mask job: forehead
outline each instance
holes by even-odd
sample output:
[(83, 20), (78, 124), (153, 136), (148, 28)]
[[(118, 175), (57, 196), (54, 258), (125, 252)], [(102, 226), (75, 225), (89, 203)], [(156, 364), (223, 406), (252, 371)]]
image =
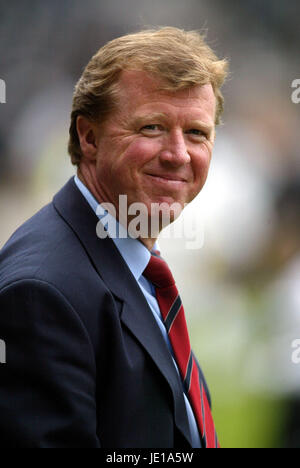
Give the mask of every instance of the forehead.
[(212, 86), (208, 84), (201, 86), (194, 86), (190, 88), (172, 92), (162, 90), (163, 82), (157, 78), (150, 75), (143, 71), (127, 70), (122, 72), (119, 80), (120, 98), (120, 102), (119, 110), (123, 113), (128, 113), (132, 116), (137, 113), (145, 113), (157, 111), (176, 113), (186, 113), (191, 114), (191, 118), (198, 118), (205, 119), (208, 123), (213, 123), (215, 118), (216, 104), (216, 100)]

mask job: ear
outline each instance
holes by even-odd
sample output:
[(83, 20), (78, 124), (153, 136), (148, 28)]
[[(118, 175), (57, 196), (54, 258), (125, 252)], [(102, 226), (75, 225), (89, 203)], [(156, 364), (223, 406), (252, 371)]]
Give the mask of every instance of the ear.
[(97, 136), (96, 125), (85, 117), (79, 114), (76, 121), (76, 127), (81, 149), (83, 156), (91, 160), (96, 159), (97, 149)]

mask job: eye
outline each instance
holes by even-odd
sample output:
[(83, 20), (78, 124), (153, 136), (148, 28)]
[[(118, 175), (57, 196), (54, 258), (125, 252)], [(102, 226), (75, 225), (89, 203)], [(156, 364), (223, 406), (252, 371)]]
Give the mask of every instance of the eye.
[(199, 129), (191, 129), (186, 132), (187, 133), (188, 133), (196, 137), (201, 137), (208, 138), (208, 134), (203, 131)]
[(150, 125), (146, 125), (141, 128), (141, 132), (145, 134), (152, 135), (156, 135), (161, 133), (163, 129), (161, 125), (157, 124), (148, 124)]
[(156, 130), (158, 126), (157, 124), (149, 124), (151, 125), (147, 125), (143, 127), (143, 129), (150, 130)]

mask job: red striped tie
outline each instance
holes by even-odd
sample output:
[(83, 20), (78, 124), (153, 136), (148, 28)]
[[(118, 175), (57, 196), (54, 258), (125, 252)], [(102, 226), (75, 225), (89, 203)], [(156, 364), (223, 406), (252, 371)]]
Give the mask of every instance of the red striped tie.
[(167, 264), (162, 258), (152, 254), (150, 261), (144, 272), (144, 276), (150, 280), (155, 286), (157, 299), (168, 335), (170, 340), (183, 382), (186, 393), (192, 406), (202, 440), (202, 446), (206, 448), (219, 448), (219, 445), (209, 404), (205, 390), (202, 382), (200, 382), (199, 373), (191, 348), (185, 317), (184, 310), (173, 276)]

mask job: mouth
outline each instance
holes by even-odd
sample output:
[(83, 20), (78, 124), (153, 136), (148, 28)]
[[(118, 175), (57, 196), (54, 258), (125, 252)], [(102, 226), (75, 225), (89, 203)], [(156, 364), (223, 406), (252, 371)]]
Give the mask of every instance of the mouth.
[(146, 177), (147, 176), (155, 183), (161, 184), (164, 185), (168, 185), (171, 187), (181, 187), (185, 184), (187, 183), (187, 179), (183, 177), (177, 175), (171, 174), (156, 174), (146, 173)]

